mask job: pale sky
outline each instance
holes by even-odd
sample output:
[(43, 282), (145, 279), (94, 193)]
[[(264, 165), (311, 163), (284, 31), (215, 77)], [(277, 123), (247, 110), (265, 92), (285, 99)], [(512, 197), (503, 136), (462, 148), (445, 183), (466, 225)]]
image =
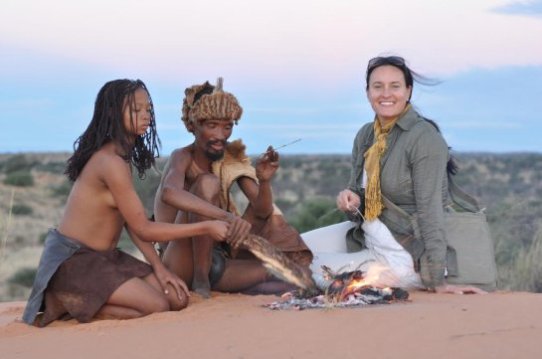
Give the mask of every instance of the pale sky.
[(46, 0), (0, 0), (0, 105), (4, 110), (0, 112), (0, 152), (37, 151), (69, 151), (90, 120), (96, 94), (103, 83), (116, 78), (141, 78), (147, 84), (156, 107), (158, 130), (163, 143), (163, 155), (192, 141), (179, 120), (183, 90), (190, 85), (223, 76), (225, 89), (235, 94), (245, 110), (232, 138), (243, 137), (251, 153), (262, 151), (270, 144), (277, 146), (299, 137), (302, 141), (285, 149), (285, 153), (349, 153), (356, 132), (362, 124), (372, 120), (373, 115), (364, 93), (364, 73), (367, 61), (376, 55), (395, 54), (405, 57), (414, 70), (442, 81), (439, 85), (430, 87), (415, 86), (413, 101), (423, 114), (439, 123), (449, 144), (459, 151), (542, 151), (536, 132), (541, 133), (542, 31), (542, 1), (468, 0), (390, 0), (383, 2), (358, 0), (188, 1), (93, 0), (87, 1)]

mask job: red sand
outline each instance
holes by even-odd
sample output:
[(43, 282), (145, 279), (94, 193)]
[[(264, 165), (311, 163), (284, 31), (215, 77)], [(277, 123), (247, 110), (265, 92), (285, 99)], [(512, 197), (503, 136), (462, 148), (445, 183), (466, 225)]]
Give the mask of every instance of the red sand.
[(74, 321), (56, 322), (44, 329), (31, 327), (16, 321), (22, 316), (24, 302), (0, 303), (0, 359), (31, 358), (55, 359), (94, 358), (138, 358), (153, 359), (210, 358), (481, 358), (536, 358), (542, 350), (542, 295), (530, 293), (496, 293), (484, 295), (451, 295), (414, 292), (411, 296), (412, 302), (347, 309), (291, 311), (272, 311), (260, 306), (278, 299), (272, 296), (250, 296), (213, 293), (213, 298), (206, 301), (192, 297), (192, 303), (186, 310), (152, 315), (141, 319), (96, 321), (88, 324), (78, 324)]

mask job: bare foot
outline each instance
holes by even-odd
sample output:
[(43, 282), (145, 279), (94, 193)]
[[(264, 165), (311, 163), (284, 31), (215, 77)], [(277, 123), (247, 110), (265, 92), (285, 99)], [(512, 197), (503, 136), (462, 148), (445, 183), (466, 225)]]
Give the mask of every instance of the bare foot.
[(210, 283), (207, 277), (206, 279), (202, 280), (195, 277), (194, 278), (192, 282), (192, 289), (195, 293), (200, 295), (201, 296), (205, 299), (209, 299), (211, 296), (211, 292), (210, 294), (211, 288)]

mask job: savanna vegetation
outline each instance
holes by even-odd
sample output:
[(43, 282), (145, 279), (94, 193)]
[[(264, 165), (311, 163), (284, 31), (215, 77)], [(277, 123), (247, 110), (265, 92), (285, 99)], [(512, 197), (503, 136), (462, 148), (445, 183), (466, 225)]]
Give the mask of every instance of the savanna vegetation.
[[(522, 153), (515, 154), (460, 153), (456, 155), (460, 169), (455, 181), (484, 204), (494, 243), (499, 276), (499, 288), (506, 289), (542, 292), (542, 154)], [(0, 155), (0, 300), (25, 300), (29, 291), (47, 230), (59, 221), (71, 184), (62, 174), (68, 154), (30, 154)], [(349, 177), (350, 165), (348, 155), (298, 155), (294, 156), (282, 156), (281, 167), (274, 180), (273, 185), (276, 202), (290, 222), (301, 232), (345, 220), (344, 215), (335, 210), (335, 196), (345, 185)], [(135, 186), (150, 214), (155, 190), (159, 180), (159, 172), (149, 171), (145, 180), (140, 180), (134, 175)], [(119, 245), (126, 250), (136, 251), (125, 235)], [(242, 195), (237, 190), (235, 199), (243, 203)], [(161, 168), (165, 161), (159, 158), (157, 169)]]

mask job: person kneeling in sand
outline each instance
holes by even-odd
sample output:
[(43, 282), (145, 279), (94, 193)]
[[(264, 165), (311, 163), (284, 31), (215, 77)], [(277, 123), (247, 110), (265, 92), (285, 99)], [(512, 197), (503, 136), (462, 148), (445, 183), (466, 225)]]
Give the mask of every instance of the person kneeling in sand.
[[(186, 88), (182, 112), (182, 120), (187, 130), (195, 136), (194, 143), (173, 151), (164, 169), (161, 181), (155, 197), (154, 213), (156, 221), (167, 222), (194, 223), (209, 218), (220, 219), (231, 223), (230, 232), (233, 237), (242, 239), (250, 232), (265, 238), (298, 263), (307, 267), (312, 260), (312, 254), (303, 242), (298, 232), (287, 224), (279, 210), (273, 203), (271, 179), (279, 166), (279, 154), (270, 147), (258, 160), (256, 166), (252, 167), (241, 141), (227, 142), (232, 133), (233, 127), (241, 117), (242, 109), (234, 96), (222, 90), (222, 81), (220, 78), (216, 87), (207, 83)], [(197, 294), (209, 299), (211, 289), (224, 292), (265, 293), (277, 293), (292, 289), (289, 285), (278, 281), (269, 275), (261, 262), (239, 247), (242, 241), (233, 241), (231, 246), (215, 244), (207, 234), (197, 237), (170, 242), (163, 256), (163, 260), (167, 267), (186, 281)], [(230, 189), (235, 182), (248, 199), (248, 207), (241, 218), (230, 194)]]
[[(182, 309), (188, 305), (188, 289), (183, 281), (164, 267), (151, 242), (159, 242), (191, 236), (204, 235), (215, 240), (224, 241), (230, 225), (222, 221), (209, 221), (183, 225), (151, 222), (147, 219), (144, 208), (134, 189), (132, 182), (132, 167), (136, 168), (141, 178), (159, 153), (152, 101), (144, 83), (139, 80), (115, 80), (105, 84), (98, 93), (92, 120), (86, 130), (75, 142), (75, 152), (68, 161), (66, 173), (74, 183), (66, 204), (65, 212), (57, 228), (48, 233), (33, 288), (23, 316), (25, 323), (44, 326), (57, 319), (74, 318), (81, 322), (87, 322), (96, 317), (133, 318), (156, 312)], [(116, 249), (123, 226), (127, 230), (135, 244), (149, 261), (150, 265)]]

